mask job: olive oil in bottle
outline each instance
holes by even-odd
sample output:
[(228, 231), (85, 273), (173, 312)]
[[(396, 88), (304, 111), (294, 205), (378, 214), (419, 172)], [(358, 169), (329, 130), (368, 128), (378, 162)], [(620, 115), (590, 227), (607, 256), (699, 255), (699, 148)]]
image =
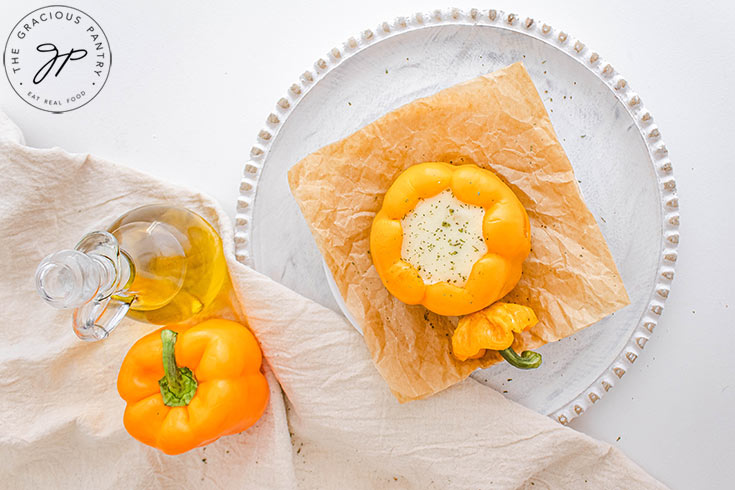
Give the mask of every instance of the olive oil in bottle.
[(205, 310), (216, 298), (228, 276), (221, 238), (210, 224), (197, 214), (185, 209), (166, 205), (149, 205), (132, 210), (119, 217), (105, 232), (99, 231), (85, 235), (74, 250), (63, 250), (47, 257), (38, 268), (36, 278), (39, 293), (50, 304), (58, 308), (75, 308), (73, 322), (74, 331), (83, 340), (101, 340), (127, 315), (137, 320), (157, 324), (167, 324), (183, 322)]

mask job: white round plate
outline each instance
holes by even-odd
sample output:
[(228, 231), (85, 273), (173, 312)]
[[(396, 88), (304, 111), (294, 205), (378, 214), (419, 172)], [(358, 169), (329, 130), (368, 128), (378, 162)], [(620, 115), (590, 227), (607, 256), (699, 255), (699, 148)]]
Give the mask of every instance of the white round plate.
[(522, 60), (543, 99), (560, 140), (571, 161), (584, 196), (607, 241), (632, 302), (628, 307), (571, 337), (539, 349), (545, 358), (541, 368), (526, 372), (501, 364), (473, 373), (473, 377), (526, 406), (565, 423), (584, 412), (614, 386), (636, 360), (657, 323), (672, 280), (678, 240), (678, 205), (670, 161), (655, 123), (627, 82), (599, 55), (564, 32), (536, 20), (492, 10), (449, 10), (410, 15), (365, 31), (332, 50), (301, 75), (269, 115), (246, 164), (238, 204), (236, 247), (238, 259), (303, 295), (338, 311), (345, 304), (331, 292), (317, 247), (287, 185), (287, 170), (310, 152), (346, 136), (384, 114), (415, 99)]

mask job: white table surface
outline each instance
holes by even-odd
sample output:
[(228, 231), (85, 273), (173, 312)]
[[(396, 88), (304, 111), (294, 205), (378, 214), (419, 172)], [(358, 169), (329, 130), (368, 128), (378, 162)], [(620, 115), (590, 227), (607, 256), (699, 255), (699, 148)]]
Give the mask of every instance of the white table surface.
[[(497, 8), (564, 28), (608, 59), (641, 95), (659, 125), (673, 161), (682, 211), (680, 256), (675, 282), (661, 321), (643, 355), (625, 377), (599, 404), (571, 424), (574, 428), (619, 447), (654, 476), (674, 488), (731, 488), (735, 479), (735, 296), (730, 282), (735, 273), (732, 257), (735, 228), (731, 216), (735, 163), (731, 148), (733, 142), (731, 89), (735, 84), (735, 3), (724, 0), (683, 4), (671, 0), (599, 2), (578, 0), (563, 2), (502, 0), (489, 5), (454, 2), (459, 7)], [(397, 16), (446, 5), (437, 2), (374, 0), (367, 2), (242, 2), (144, 1), (76, 0), (69, 4), (90, 14), (106, 31), (114, 58), (109, 80), (99, 96), (84, 108), (60, 115), (38, 111), (19, 99), (3, 76), (0, 80), (0, 106), (24, 131), (28, 145), (39, 147), (59, 146), (73, 152), (90, 152), (213, 195), (233, 217), (242, 163), (268, 113), (297, 76), (331, 48), (352, 35)], [(4, 38), (19, 19), (35, 8), (54, 2), (4, 0), (0, 9), (0, 38)]]

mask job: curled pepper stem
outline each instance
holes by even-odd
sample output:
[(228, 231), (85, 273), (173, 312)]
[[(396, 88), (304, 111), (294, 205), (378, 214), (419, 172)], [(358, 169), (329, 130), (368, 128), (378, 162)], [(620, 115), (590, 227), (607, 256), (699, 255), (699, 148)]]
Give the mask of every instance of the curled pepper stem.
[(514, 351), (512, 347), (507, 348), (499, 351), (500, 355), (510, 364), (519, 369), (534, 369), (540, 366), (542, 359), (541, 354), (529, 350), (523, 351), (520, 355)]
[(175, 345), (178, 334), (172, 330), (166, 329), (161, 330), (162, 350), (162, 359), (164, 371), (164, 376), (158, 381), (164, 404), (171, 407), (185, 406), (189, 404), (196, 392), (198, 384), (191, 370), (185, 367), (178, 367), (175, 357)]

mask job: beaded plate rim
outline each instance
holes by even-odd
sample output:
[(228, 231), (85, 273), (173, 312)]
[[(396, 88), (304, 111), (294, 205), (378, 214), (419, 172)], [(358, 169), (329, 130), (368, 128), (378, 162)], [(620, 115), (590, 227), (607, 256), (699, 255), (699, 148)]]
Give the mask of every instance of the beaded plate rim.
[(382, 40), (414, 30), (441, 25), (476, 25), (493, 27), (513, 31), (530, 36), (556, 48), (575, 59), (600, 79), (622, 104), (634, 122), (646, 145), (659, 187), (660, 204), (663, 218), (661, 251), (655, 284), (636, 328), (617, 357), (600, 376), (572, 400), (553, 412), (549, 416), (565, 425), (597, 403), (627, 372), (639, 357), (658, 323), (673, 280), (679, 240), (679, 205), (672, 165), (660, 131), (638, 94), (633, 91), (626, 80), (600, 55), (566, 32), (529, 17), (522, 18), (516, 14), (493, 9), (489, 10), (449, 8), (425, 12), (418, 12), (408, 17), (399, 17), (390, 22), (383, 22), (373, 29), (364, 30), (357, 36), (350, 37), (339, 47), (332, 48), (325, 56), (320, 58), (289, 87), (285, 96), (279, 99), (256, 138), (244, 167), (237, 204), (235, 230), (235, 251), (237, 260), (245, 265), (254, 266), (250, 249), (253, 208), (258, 182), (272, 143), (295, 106), (324, 76), (346, 59)]

